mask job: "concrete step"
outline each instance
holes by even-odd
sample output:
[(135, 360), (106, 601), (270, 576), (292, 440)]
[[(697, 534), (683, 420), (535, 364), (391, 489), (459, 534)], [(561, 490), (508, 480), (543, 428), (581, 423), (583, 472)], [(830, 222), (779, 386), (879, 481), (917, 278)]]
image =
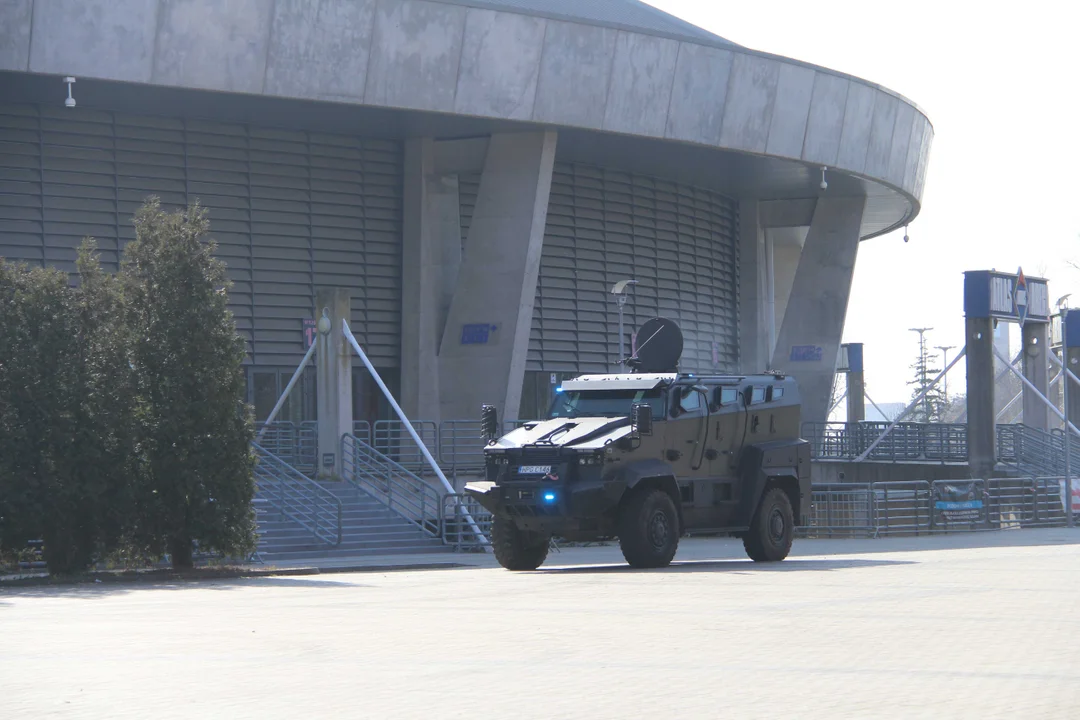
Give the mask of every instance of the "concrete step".
[(260, 558), (265, 562), (305, 560), (313, 560), (338, 557), (392, 555), (433, 554), (452, 554), (454, 551), (452, 547), (440, 545), (411, 546), (407, 547), (400, 546), (380, 547), (336, 548), (332, 550), (322, 549), (305, 549), (288, 551), (260, 553)]

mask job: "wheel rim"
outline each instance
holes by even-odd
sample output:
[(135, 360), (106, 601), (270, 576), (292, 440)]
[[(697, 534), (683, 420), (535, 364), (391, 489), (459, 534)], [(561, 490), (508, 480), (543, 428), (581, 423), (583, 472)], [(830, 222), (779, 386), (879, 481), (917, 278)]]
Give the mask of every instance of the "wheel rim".
[(648, 539), (653, 548), (658, 550), (662, 549), (666, 546), (670, 532), (669, 522), (666, 514), (658, 510), (651, 515), (648, 525)]
[(779, 508), (775, 507), (770, 512), (768, 523), (768, 527), (769, 537), (773, 544), (779, 544), (783, 542), (786, 529), (786, 524), (782, 513)]

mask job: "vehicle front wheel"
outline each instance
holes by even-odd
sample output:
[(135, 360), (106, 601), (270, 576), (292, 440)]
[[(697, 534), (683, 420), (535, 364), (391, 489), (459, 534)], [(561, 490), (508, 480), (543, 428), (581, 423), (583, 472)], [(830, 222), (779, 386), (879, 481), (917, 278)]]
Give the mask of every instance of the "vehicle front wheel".
[(492, 518), (491, 541), (495, 557), (501, 566), (509, 570), (536, 570), (544, 561), (548, 553), (550, 540), (547, 536), (521, 531), (509, 518), (496, 515)]
[(619, 541), (622, 552), (629, 565), (638, 568), (655, 568), (669, 565), (677, 550), (680, 534), (679, 520), (675, 505), (670, 495), (662, 490), (657, 489), (649, 491), (634, 492), (623, 507), (619, 519)]
[(786, 492), (779, 488), (771, 488), (765, 494), (753, 519), (749, 530), (743, 537), (744, 548), (751, 559), (757, 562), (775, 562), (784, 560), (789, 552), (792, 544), (794, 528), (793, 512), (790, 500)]

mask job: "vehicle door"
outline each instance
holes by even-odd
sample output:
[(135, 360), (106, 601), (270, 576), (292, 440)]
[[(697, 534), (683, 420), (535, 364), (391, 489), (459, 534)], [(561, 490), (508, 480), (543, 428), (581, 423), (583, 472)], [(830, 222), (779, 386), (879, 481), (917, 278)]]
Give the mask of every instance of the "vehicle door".
[(715, 528), (729, 527), (733, 521), (740, 497), (736, 463), (737, 452), (742, 443), (743, 430), (746, 426), (746, 413), (742, 401), (741, 389), (736, 384), (722, 384), (711, 389), (711, 402), (708, 435), (704, 456), (703, 472), (706, 478), (699, 492), (708, 509), (708, 526)]
[(689, 527), (700, 526), (699, 510), (703, 497), (699, 486), (703, 473), (707, 421), (709, 412), (707, 390), (686, 385), (673, 388), (669, 395), (668, 426), (666, 433), (666, 447), (665, 458), (674, 468), (680, 491), (684, 521)]

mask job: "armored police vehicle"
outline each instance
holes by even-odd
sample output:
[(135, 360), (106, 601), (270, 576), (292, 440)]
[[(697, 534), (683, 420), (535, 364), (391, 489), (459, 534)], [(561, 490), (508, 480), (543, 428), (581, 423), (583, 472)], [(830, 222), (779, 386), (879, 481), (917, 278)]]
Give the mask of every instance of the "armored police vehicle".
[(671, 321), (659, 318), (644, 324), (637, 336), (646, 340), (626, 362), (633, 372), (581, 376), (561, 384), (546, 419), (530, 422), (498, 438), (495, 408), (484, 406), (486, 481), (468, 483), (464, 491), (492, 513), (491, 541), (498, 562), (509, 570), (534, 570), (545, 561), (552, 535), (572, 541), (592, 541), (617, 537), (626, 562), (635, 567), (662, 567), (672, 562), (681, 536), (694, 534), (739, 536), (754, 561), (781, 561), (788, 555), (796, 525), (805, 525), (810, 502), (810, 458), (808, 442), (799, 438), (800, 402), (796, 381), (781, 375), (697, 375), (676, 371), (682, 348), (682, 334)]

